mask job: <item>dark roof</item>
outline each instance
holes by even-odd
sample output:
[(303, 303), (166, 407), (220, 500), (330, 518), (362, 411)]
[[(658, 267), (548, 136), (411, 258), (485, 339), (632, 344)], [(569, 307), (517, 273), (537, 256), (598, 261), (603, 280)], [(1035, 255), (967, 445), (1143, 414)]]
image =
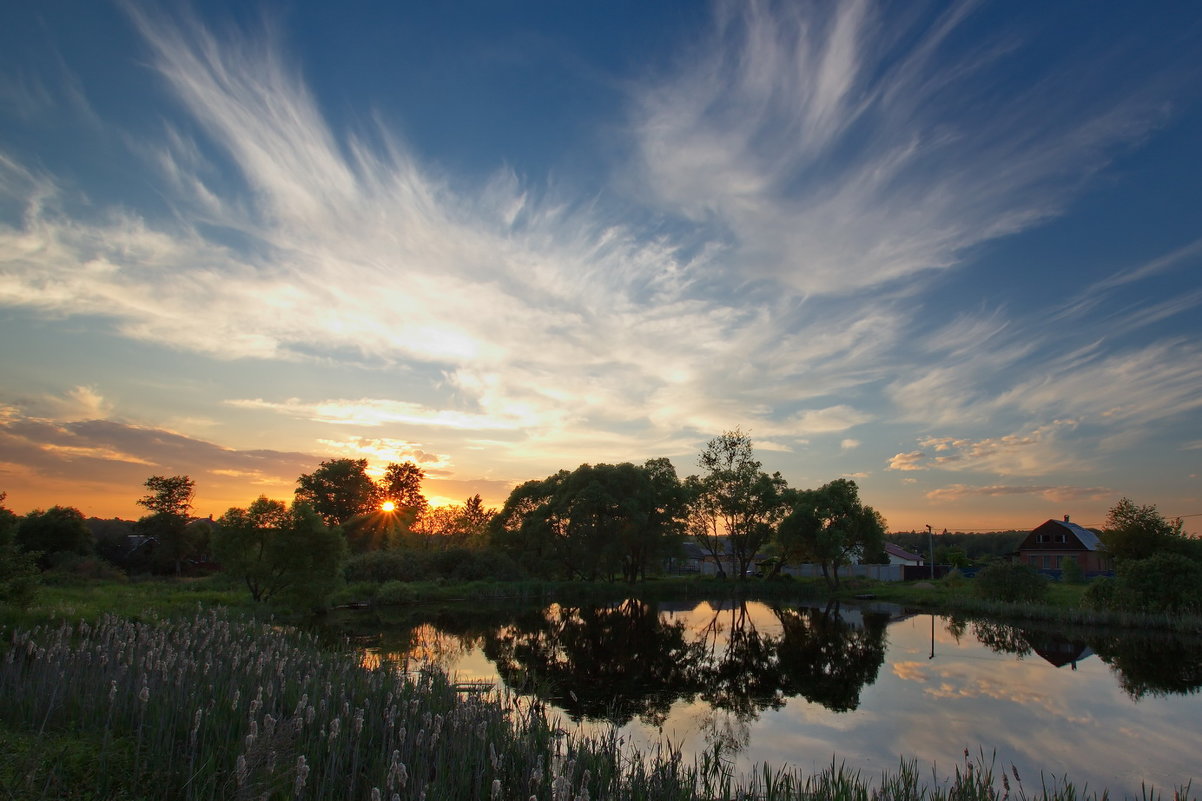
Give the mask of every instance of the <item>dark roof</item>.
[(1103, 550), (1102, 545), (1098, 537), (1094, 532), (1070, 521), (1050, 519), (1042, 525), (1054, 524), (1063, 528), (1076, 536), (1081, 543), (1087, 550), (1094, 551)]
[(885, 550), (888, 555), (912, 561), (922, 561), (923, 557), (917, 554), (907, 551), (896, 544), (887, 542), (885, 545)]

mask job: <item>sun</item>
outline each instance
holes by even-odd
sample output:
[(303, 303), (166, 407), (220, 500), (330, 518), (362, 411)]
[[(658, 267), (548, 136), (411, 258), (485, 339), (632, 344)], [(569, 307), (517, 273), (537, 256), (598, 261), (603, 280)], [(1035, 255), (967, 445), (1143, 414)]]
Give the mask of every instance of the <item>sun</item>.
[(395, 510), (396, 506), (392, 500), (382, 502), (380, 509), (384, 512), (392, 512)]

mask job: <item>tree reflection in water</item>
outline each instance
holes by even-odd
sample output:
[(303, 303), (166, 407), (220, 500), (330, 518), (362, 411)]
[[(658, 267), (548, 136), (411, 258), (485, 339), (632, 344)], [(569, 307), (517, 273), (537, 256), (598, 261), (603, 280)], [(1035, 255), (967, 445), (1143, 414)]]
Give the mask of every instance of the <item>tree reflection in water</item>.
[(854, 625), (841, 616), (838, 602), (832, 602), (823, 609), (806, 607), (774, 610), (782, 624), (784, 633), (778, 648), (783, 693), (789, 696), (798, 695), (838, 713), (858, 709), (862, 688), (875, 682), (886, 651), (886, 630), (889, 619), (888, 614), (867, 612), (862, 613), (862, 625)]
[[(1197, 693), (1202, 686), (1202, 638), (1095, 629), (1055, 629), (976, 620), (972, 622), (973, 633), (980, 642), (996, 652), (1014, 654), (1022, 658), (1033, 652), (1058, 668), (1069, 664), (1074, 670), (1078, 661), (1095, 654), (1115, 673), (1121, 687), (1133, 700), (1138, 701), (1147, 696), (1159, 697)], [(963, 628), (963, 620), (949, 623), (949, 631), (954, 624)]]
[(690, 632), (681, 621), (670, 621), (644, 602), (628, 600), (616, 605), (599, 607), (552, 607), (536, 620), (526, 617), (525, 626), (509, 625), (484, 638), (483, 649), (507, 685), (554, 703), (574, 719), (605, 719), (621, 725), (636, 717), (651, 725), (662, 725), (675, 702), (701, 699), (714, 711), (712, 736), (735, 746), (746, 723), (764, 710), (780, 708), (788, 698), (799, 696), (838, 712), (856, 709), (863, 686), (875, 680), (885, 655), (887, 614), (865, 614), (862, 625), (844, 617), (837, 603), (821, 608), (772, 607), (761, 619), (780, 624), (764, 632), (746, 601), (718, 606), (701, 626)]

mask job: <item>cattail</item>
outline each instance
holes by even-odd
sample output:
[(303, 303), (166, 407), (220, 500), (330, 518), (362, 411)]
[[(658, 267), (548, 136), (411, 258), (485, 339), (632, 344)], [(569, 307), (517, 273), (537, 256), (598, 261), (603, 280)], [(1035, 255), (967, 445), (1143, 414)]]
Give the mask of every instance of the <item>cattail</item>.
[(238, 786), (241, 787), (245, 782), (248, 776), (249, 771), (245, 755), (239, 755), (236, 762), (236, 781)]
[(500, 798), (501, 792), (501, 783), (499, 779), (494, 779), (492, 783), (490, 797), (492, 801), (496, 801)]
[(309, 768), (306, 763), (305, 757), (302, 755), (297, 758), (296, 775), (294, 786), (294, 791), (298, 797), (303, 790), (309, 773)]
[(277, 720), (270, 714), (264, 716), (264, 729), (267, 736), (273, 736), (274, 731)]
[(144, 706), (149, 700), (149, 689), (147, 685), (143, 685), (139, 693), (139, 699)]
[[(115, 680), (110, 682), (109, 701), (111, 704), (115, 699), (117, 692), (117, 684)], [(10, 657), (13, 652), (10, 651)]]
[(231, 710), (236, 711), (237, 709), (240, 698), (240, 689), (236, 689), (231, 702)]
[(373, 787), (371, 793), (371, 801), (382, 801), (381, 792), (379, 788)]
[(364, 712), (363, 708), (358, 708), (354, 718), (354, 733), (357, 735), (361, 733), (364, 722)]

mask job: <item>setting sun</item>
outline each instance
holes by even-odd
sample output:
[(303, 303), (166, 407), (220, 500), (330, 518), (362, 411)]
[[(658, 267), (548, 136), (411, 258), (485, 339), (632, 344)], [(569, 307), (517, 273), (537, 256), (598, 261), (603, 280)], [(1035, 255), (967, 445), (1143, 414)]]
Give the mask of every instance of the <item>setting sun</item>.
[(392, 512), (396, 509), (394, 501), (384, 501), (380, 507), (383, 512)]

